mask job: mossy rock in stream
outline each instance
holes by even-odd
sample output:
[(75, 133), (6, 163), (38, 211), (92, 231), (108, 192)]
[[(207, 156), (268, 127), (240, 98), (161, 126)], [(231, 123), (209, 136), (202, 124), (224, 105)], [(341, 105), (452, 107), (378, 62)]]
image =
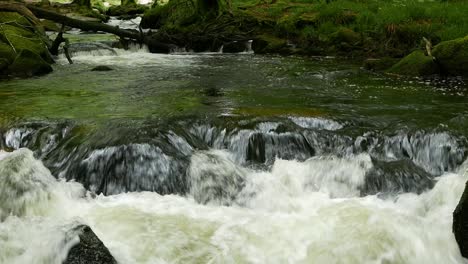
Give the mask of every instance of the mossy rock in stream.
[(285, 39), (279, 38), (275, 36), (267, 34), (263, 34), (263, 35), (258, 36), (253, 40), (252, 44), (252, 48), (254, 52), (259, 54), (270, 53), (288, 53), (287, 42)]
[(52, 72), (52, 68), (50, 64), (42, 59), (40, 56), (32, 51), (25, 49), (23, 49), (17, 56), (13, 62), (8, 68), (9, 75), (24, 77), (29, 77), (33, 76), (46, 74)]
[(15, 12), (0, 12), (0, 23), (5, 24), (13, 25), (15, 26), (32, 27), (32, 25), (27, 18), (26, 18), (19, 14)]
[(435, 46), (433, 50), (433, 55), (444, 72), (449, 75), (459, 75), (468, 76), (468, 36), (464, 36), (466, 37), (448, 41), (442, 42)]
[[(8, 62), (11, 63), (14, 59), (16, 57), (16, 53), (11, 46), (7, 44), (0, 41), (0, 58), (4, 59)], [(0, 39), (2, 37), (1, 33), (0, 35)]]
[(4, 76), (4, 73), (7, 69), (10, 64), (10, 63), (7, 59), (0, 57), (0, 78), (3, 74)]
[(53, 60), (45, 44), (39, 35), (31, 31), (24, 28), (10, 25), (2, 25), (2, 33), (0, 39), (4, 39), (12, 45), (18, 54), (21, 50), (28, 50), (33, 52), (39, 55), (44, 60), (49, 63), (53, 63)]
[(425, 76), (437, 74), (439, 73), (439, 67), (430, 56), (426, 56), (423, 51), (419, 50), (413, 52), (399, 61), (399, 62), (391, 67), (387, 72), (400, 75), (419, 76)]

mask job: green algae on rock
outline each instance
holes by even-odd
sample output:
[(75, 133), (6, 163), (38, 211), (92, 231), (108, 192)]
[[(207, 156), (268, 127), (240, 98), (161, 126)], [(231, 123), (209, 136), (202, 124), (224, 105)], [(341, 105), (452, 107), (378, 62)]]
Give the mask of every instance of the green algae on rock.
[(433, 54), (437, 62), (443, 70), (445, 74), (452, 75), (459, 75), (468, 76), (468, 35), (465, 37), (439, 43), (439, 44), (434, 47)]
[(430, 56), (426, 56), (423, 51), (417, 50), (402, 59), (396, 64), (391, 67), (387, 72), (401, 75), (420, 76), (425, 76), (437, 74), (439, 73), (439, 68), (435, 61)]

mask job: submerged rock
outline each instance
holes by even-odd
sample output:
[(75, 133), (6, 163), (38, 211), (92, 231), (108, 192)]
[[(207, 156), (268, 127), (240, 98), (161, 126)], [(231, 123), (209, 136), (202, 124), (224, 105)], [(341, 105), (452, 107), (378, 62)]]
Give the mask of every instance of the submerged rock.
[(461, 253), (462, 257), (468, 258), (468, 182), (467, 182), (462, 196), (458, 205), (453, 213), (453, 221), (452, 230), (454, 234), (456, 240), (459, 246)]
[(100, 65), (95, 67), (90, 71), (112, 71), (113, 69), (111, 67), (103, 65)]
[(455, 39), (456, 40), (445, 41), (440, 43), (434, 47), (433, 54), (437, 61), (437, 62), (445, 73), (449, 75), (461, 75), (468, 76), (468, 35), (463, 38)]
[(413, 52), (399, 61), (399, 62), (391, 67), (387, 72), (401, 75), (420, 76), (425, 76), (437, 74), (439, 73), (439, 68), (435, 61), (430, 56), (426, 56), (423, 51), (419, 50)]
[(103, 243), (96, 235), (89, 226), (83, 225), (78, 226), (74, 229), (79, 233), (79, 238), (80, 242), (71, 248), (66, 259), (62, 264), (116, 264), (117, 262)]

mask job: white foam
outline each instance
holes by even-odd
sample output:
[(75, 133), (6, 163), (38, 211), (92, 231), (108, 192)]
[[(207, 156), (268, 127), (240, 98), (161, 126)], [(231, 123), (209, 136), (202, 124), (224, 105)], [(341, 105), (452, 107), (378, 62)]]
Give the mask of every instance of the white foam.
[[(193, 198), (174, 195), (162, 196), (151, 192), (127, 193), (107, 197), (99, 196), (93, 200), (74, 195), (53, 195), (44, 211), (40, 213), (9, 217), (0, 224), (0, 263), (60, 263), (69, 246), (66, 237), (67, 226), (79, 221), (90, 225), (120, 263), (344, 263), (464, 263), (451, 231), (451, 214), (462, 194), (466, 177), (458, 174), (446, 174), (440, 178), (433, 189), (420, 195), (406, 194), (384, 201), (375, 196), (359, 197), (356, 191), (363, 181), (362, 173), (369, 168), (368, 156), (351, 156), (346, 158), (329, 157), (312, 159), (304, 162), (277, 160), (270, 171), (257, 172), (241, 168), (230, 168), (231, 171), (241, 170), (246, 187), (238, 194), (238, 202), (229, 207), (215, 204), (200, 205)], [(221, 151), (207, 153), (216, 156), (214, 163), (204, 156), (198, 156), (194, 162), (202, 161), (204, 170), (214, 172), (236, 165)], [(75, 193), (77, 188), (77, 183), (57, 182), (49, 185), (48, 193)], [(32, 167), (36, 162), (30, 161)]]

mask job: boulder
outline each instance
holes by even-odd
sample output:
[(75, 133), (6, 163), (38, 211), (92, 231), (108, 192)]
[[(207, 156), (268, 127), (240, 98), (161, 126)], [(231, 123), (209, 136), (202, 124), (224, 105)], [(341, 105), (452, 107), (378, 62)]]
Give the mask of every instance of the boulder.
[(452, 75), (457, 75), (468, 76), (468, 35), (463, 38), (459, 38), (454, 40), (446, 41), (442, 42), (435, 46), (432, 53), (438, 63), (445, 74)]
[(74, 231), (78, 232), (79, 239), (79, 243), (73, 246), (70, 250), (66, 259), (62, 264), (116, 264), (117, 262), (103, 243), (96, 235), (89, 226), (81, 225), (76, 227)]
[[(1, 58), (9, 62), (9, 63), (13, 62), (14, 58), (16, 57), (16, 53), (11, 46), (7, 44), (0, 41), (0, 58)], [(0, 39), (2, 37), (1, 33), (0, 35)]]
[(17, 24), (6, 24), (2, 25), (2, 29), (1, 33), (2, 37), (0, 37), (5, 43), (9, 43), (16, 51), (18, 53), (22, 50), (26, 49), (31, 51), (41, 56), (45, 61), (49, 63), (53, 63), (53, 60), (43, 40), (39, 35), (32, 31), (29, 31), (27, 27), (23, 27)]
[(439, 73), (439, 68), (436, 62), (430, 56), (426, 56), (423, 51), (417, 50), (402, 59), (397, 63), (390, 68), (387, 72), (400, 75), (419, 76), (425, 76), (437, 74)]
[(0, 57), (0, 76), (4, 75), (4, 73), (7, 69), (10, 64), (10, 62), (6, 59), (2, 57)]
[(456, 240), (459, 246), (462, 257), (468, 258), (468, 181), (465, 186), (465, 189), (461, 198), (453, 214), (453, 221), (452, 230), (454, 234)]
[(37, 54), (32, 51), (27, 49), (23, 49), (17, 56), (13, 62), (8, 68), (9, 74), (13, 76), (25, 77), (29, 77), (33, 76), (46, 74), (52, 72), (52, 68), (50, 64), (45, 61)]
[(223, 52), (226, 53), (237, 53), (246, 51), (247, 49), (246, 43), (241, 41), (234, 41), (226, 43), (223, 46)]
[(90, 71), (112, 71), (113, 69), (111, 67), (103, 65), (100, 65), (95, 67)]
[(288, 50), (287, 45), (287, 41), (284, 39), (279, 38), (275, 36), (267, 34), (263, 34), (263, 35), (258, 36), (253, 40), (252, 44), (252, 48), (254, 52), (259, 54), (266, 53), (284, 53)]
[(145, 39), (145, 43), (148, 47), (148, 48), (151, 53), (169, 53), (177, 49), (177, 47), (176, 45), (164, 43), (159, 41), (157, 37), (149, 37)]

